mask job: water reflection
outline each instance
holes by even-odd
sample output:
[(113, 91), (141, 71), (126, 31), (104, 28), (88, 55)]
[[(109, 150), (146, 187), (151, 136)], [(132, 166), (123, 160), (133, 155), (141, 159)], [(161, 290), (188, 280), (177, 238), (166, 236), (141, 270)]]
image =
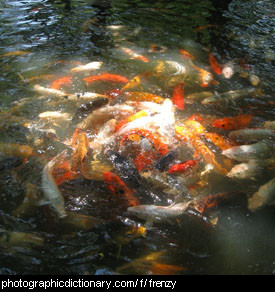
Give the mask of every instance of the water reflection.
[[(260, 77), (259, 95), (247, 97), (240, 102), (214, 106), (204, 106), (198, 101), (186, 105), (184, 113), (177, 113), (177, 118), (182, 119), (197, 114), (220, 117), (236, 115), (237, 111), (255, 115), (255, 126), (269, 119), (274, 120), (275, 113), (272, 101), (273, 65), (274, 65), (272, 35), (273, 19), (267, 11), (272, 5), (270, 1), (241, 2), (234, 0), (221, 18), (222, 11), (227, 8), (227, 1), (223, 2), (224, 7), (218, 6), (218, 1), (145, 1), (120, 1), (92, 3), (85, 1), (1, 1), (0, 31), (1, 35), (0, 53), (2, 70), (0, 74), (1, 106), (4, 110), (1, 114), (1, 151), (5, 150), (11, 157), (2, 155), (0, 168), (1, 172), (0, 256), (2, 265), (0, 273), (7, 274), (19, 273), (58, 274), (128, 273), (141, 274), (168, 273), (180, 274), (240, 273), (272, 273), (274, 269), (274, 259), (270, 259), (274, 245), (273, 228), (273, 210), (251, 214), (244, 204), (230, 204), (217, 209), (218, 225), (213, 227), (216, 217), (203, 216), (196, 210), (169, 223), (163, 222), (156, 223), (144, 236), (141, 226), (144, 221), (125, 215), (125, 201), (112, 197), (106, 197), (106, 186), (101, 180), (78, 177), (59, 186), (66, 203), (67, 218), (58, 219), (48, 206), (37, 207), (42, 190), (41, 172), (51, 158), (67, 150), (70, 156), (75, 152), (69, 144), (76, 125), (70, 118), (51, 120), (43, 119), (39, 116), (42, 112), (59, 111), (70, 116), (82, 102), (35, 92), (33, 85), (37, 83), (44, 89), (50, 88), (53, 81), (71, 74), (71, 68), (94, 61), (103, 61), (100, 73), (108, 72), (125, 76), (130, 79), (138, 75), (143, 81), (145, 90), (162, 97), (171, 97), (172, 88), (163, 75), (159, 80), (140, 74), (152, 70), (159, 72), (162, 65), (177, 61), (190, 69), (190, 62), (182, 59), (177, 50), (184, 49), (195, 56), (195, 66), (209, 70), (208, 56), (211, 49), (222, 64), (232, 60), (236, 69), (234, 77), (227, 79), (214, 74), (217, 84), (211, 84), (211, 89), (220, 93), (252, 87), (248, 77), (253, 74)], [(224, 178), (215, 173), (208, 176), (210, 183), (202, 188), (206, 195), (219, 192), (240, 190), (251, 195), (258, 190), (259, 186), (275, 174), (272, 169), (254, 181), (249, 180), (245, 183)], [(175, 200), (172, 194), (165, 193), (163, 185), (159, 185), (153, 190), (140, 188), (136, 194), (144, 203), (167, 205)], [(66, 93), (82, 95), (88, 90), (82, 79), (90, 74), (86, 72), (73, 76), (72, 86), (63, 83)], [(203, 91), (195, 78), (186, 80), (185, 95)], [(95, 92), (104, 93), (112, 89), (121, 89), (121, 85), (104, 84), (91, 87)], [(131, 56), (145, 55), (149, 62), (141, 62), (124, 54), (122, 47), (131, 48), (134, 52)], [(182, 185), (180, 181), (158, 181), (170, 187), (174, 184), (173, 192), (178, 192)], [(213, 153), (221, 159), (221, 151), (212, 144)], [(91, 128), (83, 128), (94, 138), (93, 127), (97, 127), (93, 123)], [(189, 158), (190, 149), (182, 148), (183, 157)], [(161, 112), (155, 104), (155, 118)], [(129, 151), (121, 154), (130, 155), (133, 148), (125, 148)], [(152, 45), (156, 46), (161, 51), (152, 51)], [(79, 143), (83, 137), (80, 132), (77, 138)], [(14, 143), (31, 147), (19, 148)], [(29, 155), (26, 161), (24, 156), (28, 150)], [(63, 172), (68, 170), (64, 161)], [(139, 138), (133, 135), (132, 140)]]

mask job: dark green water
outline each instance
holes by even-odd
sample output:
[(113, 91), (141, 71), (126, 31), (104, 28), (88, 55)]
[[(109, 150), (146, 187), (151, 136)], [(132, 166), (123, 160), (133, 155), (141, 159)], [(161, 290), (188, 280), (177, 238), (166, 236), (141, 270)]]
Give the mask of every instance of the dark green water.
[[(195, 1), (99, 1), (100, 5), (91, 1), (71, 1), (71, 7), (67, 7), (62, 1), (0, 1), (0, 55), (17, 51), (25, 51), (31, 54), (6, 56), (0, 58), (0, 106), (5, 112), (13, 108), (13, 115), (36, 121), (38, 114), (50, 110), (69, 110), (70, 106), (62, 104), (52, 106), (50, 98), (42, 101), (32, 89), (32, 83), (26, 83), (20, 80), (46, 74), (53, 74), (66, 77), (74, 62), (88, 63), (92, 61), (103, 61), (104, 71), (122, 75), (130, 78), (145, 71), (145, 65), (121, 56), (116, 47), (130, 45), (153, 61), (163, 58), (175, 61), (176, 51), (183, 48), (195, 55), (199, 66), (209, 69), (208, 50), (214, 51), (221, 64), (232, 61), (236, 64), (236, 74), (230, 79), (214, 76), (220, 83), (210, 89), (219, 92), (252, 87), (246, 75), (253, 74), (259, 77), (261, 94), (258, 98), (238, 104), (227, 104), (221, 107), (204, 107), (200, 104), (186, 105), (184, 116), (198, 113), (222, 116), (231, 116), (241, 112), (255, 114), (257, 125), (269, 120), (275, 120), (274, 93), (274, 6), (271, 0), (261, 1)], [(18, 242), (6, 244), (2, 236), (0, 244), (0, 274), (100, 274), (105, 273), (150, 274), (152, 269), (148, 261), (135, 261), (150, 254), (160, 252), (156, 262), (187, 268), (181, 274), (275, 274), (275, 252), (274, 207), (268, 207), (253, 214), (243, 207), (235, 206), (218, 210), (219, 223), (213, 228), (196, 214), (180, 218), (180, 222), (157, 224), (145, 236), (127, 241), (126, 232), (134, 222), (116, 202), (109, 202), (102, 185), (93, 181), (79, 179), (64, 184), (60, 187), (68, 211), (95, 217), (104, 221), (95, 228), (81, 230), (61, 222), (45, 207), (34, 207), (33, 215), (20, 219), (11, 215), (23, 200), (27, 181), (39, 185), (43, 166), (33, 158), (14, 175), (15, 161), (7, 168), (6, 156), (2, 155), (1, 161), (5, 168), (1, 168), (0, 231), (17, 232)], [(210, 182), (212, 193), (239, 190), (246, 192), (249, 197), (263, 184), (274, 176), (274, 172), (269, 172), (255, 181), (234, 182), (216, 177)], [(19, 124), (1, 119), (1, 142), (27, 143), (29, 134)], [(43, 145), (40, 152), (52, 157), (64, 149), (59, 143)], [(30, 245), (27, 239), (21, 239), (19, 232), (35, 234), (39, 239)], [(168, 47), (165, 53), (149, 53), (151, 44)], [(72, 92), (85, 91), (83, 84), (76, 77)], [(26, 104), (18, 109), (14, 108), (14, 102), (27, 99)], [(118, 236), (126, 238), (119, 253)], [(154, 198), (154, 203), (167, 205), (167, 201)], [(42, 79), (36, 82), (47, 87), (50, 82)], [(160, 95), (168, 97), (172, 92), (161, 90)], [(124, 26), (116, 31), (110, 26)], [(119, 268), (128, 263), (134, 263), (124, 269)], [(190, 93), (196, 88), (189, 87)]]

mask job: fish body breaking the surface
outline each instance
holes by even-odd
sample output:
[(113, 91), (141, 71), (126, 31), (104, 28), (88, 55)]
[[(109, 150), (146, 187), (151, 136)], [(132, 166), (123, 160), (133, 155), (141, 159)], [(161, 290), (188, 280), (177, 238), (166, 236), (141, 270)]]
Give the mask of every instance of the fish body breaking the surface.
[(245, 89), (244, 90), (240, 90), (230, 91), (220, 94), (216, 94), (207, 98), (202, 101), (202, 104), (213, 104), (220, 103), (232, 100), (234, 101), (236, 99), (243, 97), (245, 97), (255, 92), (255, 89), (248, 89), (250, 90)]
[(65, 92), (58, 89), (48, 88), (47, 88), (37, 84), (33, 86), (34, 91), (38, 93), (38, 94), (47, 95), (55, 97), (61, 97), (66, 99), (67, 100), (79, 100), (84, 99), (88, 100), (98, 98), (96, 97), (101, 97), (106, 98), (106, 96), (101, 94), (93, 93), (94, 92), (77, 93), (69, 94)]
[(271, 157), (272, 155), (272, 147), (267, 143), (263, 141), (253, 144), (249, 145), (235, 146), (224, 151), (221, 153), (231, 159), (244, 162), (253, 159), (266, 159)]
[(266, 139), (275, 139), (275, 131), (268, 129), (255, 128), (257, 129), (252, 128), (254, 129), (242, 129), (230, 132), (229, 137), (239, 142), (254, 141), (258, 141)]
[(139, 218), (147, 220), (147, 223), (151, 223), (154, 221), (163, 221), (168, 220), (172, 218), (177, 217), (185, 213), (187, 209), (189, 206), (193, 201), (187, 201), (189, 202), (173, 204), (169, 206), (165, 206), (145, 205), (140, 205), (132, 207), (130, 207), (126, 210), (131, 214), (134, 215)]
[(248, 201), (248, 206), (249, 210), (254, 211), (255, 211), (265, 206), (272, 204), (274, 204), (275, 198), (275, 178), (274, 178), (267, 183), (259, 188), (258, 192), (255, 193)]
[(249, 160), (248, 162), (242, 163), (234, 166), (231, 170), (227, 175), (228, 177), (238, 179), (253, 179), (259, 175), (263, 173), (264, 167), (264, 161), (260, 160), (252, 159), (254, 160)]
[(103, 62), (93, 62), (89, 63), (85, 65), (81, 65), (77, 67), (71, 69), (70, 72), (73, 73), (88, 71), (93, 70), (100, 69), (101, 65), (102, 67)]
[[(65, 202), (63, 197), (59, 190), (52, 174), (53, 169), (55, 164), (57, 163), (59, 159), (65, 155), (66, 155), (65, 151), (63, 151), (49, 162), (47, 163), (43, 169), (42, 174), (42, 186), (44, 197), (44, 204), (49, 203), (56, 213), (58, 214), (59, 218), (65, 217), (67, 215), (65, 209)], [(40, 203), (43, 204), (43, 202)]]

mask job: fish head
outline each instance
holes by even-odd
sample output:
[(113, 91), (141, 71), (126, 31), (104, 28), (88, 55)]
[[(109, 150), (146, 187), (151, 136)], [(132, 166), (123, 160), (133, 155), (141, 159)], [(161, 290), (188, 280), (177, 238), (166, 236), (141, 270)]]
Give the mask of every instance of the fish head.
[(51, 203), (47, 204), (50, 210), (57, 215), (59, 219), (66, 217), (67, 215), (66, 210), (65, 212), (64, 205), (62, 203), (58, 202), (57, 202), (54, 204)]
[(139, 205), (137, 206), (129, 207), (127, 208), (127, 212), (131, 215), (133, 215), (137, 217), (142, 219), (146, 219), (147, 221), (148, 217), (150, 217), (147, 208), (149, 206), (143, 205)]
[(222, 119), (219, 119), (213, 122), (212, 125), (213, 127), (222, 129), (226, 130), (230, 130), (231, 128), (231, 123), (227, 120), (226, 119), (226, 118)]

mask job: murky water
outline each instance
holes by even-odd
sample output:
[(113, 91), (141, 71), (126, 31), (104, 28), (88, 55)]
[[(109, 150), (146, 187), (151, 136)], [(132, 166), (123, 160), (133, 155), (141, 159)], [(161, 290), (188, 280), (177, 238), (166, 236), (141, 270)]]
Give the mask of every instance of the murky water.
[[(208, 57), (211, 50), (221, 63), (233, 62), (235, 73), (231, 79), (212, 73), (216, 82), (203, 89), (196, 76), (186, 80), (185, 95), (205, 91), (223, 93), (231, 90), (256, 89), (256, 94), (237, 101), (211, 106), (186, 100), (184, 111), (177, 111), (176, 119), (181, 120), (200, 113), (207, 125), (207, 119), (245, 114), (253, 115), (252, 127), (259, 127), (266, 121), (275, 119), (274, 94), (274, 12), (272, 1), (233, 1), (222, 5), (213, 1), (121, 1), (99, 1), (100, 4), (74, 0), (68, 8), (62, 1), (1, 1), (0, 2), (0, 65), (1, 137), (0, 186), (1, 190), (0, 225), (0, 274), (162, 274), (273, 274), (275, 270), (275, 259), (274, 207), (268, 206), (254, 213), (249, 211), (241, 199), (237, 199), (209, 214), (202, 214), (193, 210), (170, 222), (155, 223), (145, 236), (129, 233), (145, 222), (126, 213), (125, 201), (113, 196), (102, 180), (90, 179), (80, 176), (59, 185), (59, 189), (65, 200), (67, 217), (60, 220), (48, 205), (36, 206), (38, 194), (42, 193), (41, 178), (44, 165), (65, 149), (71, 154), (70, 140), (77, 124), (70, 120), (57, 121), (40, 119), (39, 114), (48, 111), (58, 111), (73, 116), (82, 100), (71, 101), (63, 97), (57, 98), (47, 93), (41, 94), (34, 89), (35, 84), (48, 88), (57, 78), (72, 75), (72, 83), (61, 88), (69, 94), (86, 92), (87, 88), (82, 79), (99, 72), (97, 71), (72, 74), (70, 69), (93, 61), (102, 62), (100, 73), (106, 72), (130, 78), (155, 69), (158, 61), (169, 61), (178, 62), (189, 68), (190, 62), (180, 56), (179, 50), (183, 49), (195, 56), (194, 65), (210, 71)], [(213, 172), (207, 178), (207, 184), (198, 189), (199, 196), (203, 197), (211, 194), (240, 191), (250, 197), (263, 185), (274, 177), (274, 162), (270, 168), (262, 172), (254, 179), (235, 180)], [(135, 194), (142, 204), (169, 205), (175, 198), (156, 188), (151, 189), (141, 186)], [(171, 79), (148, 79), (143, 90), (165, 98), (172, 97), (173, 88), (166, 84)], [(90, 91), (104, 94), (108, 91), (122, 89), (121, 85), (98, 84), (88, 87)], [(129, 47), (139, 54), (148, 58), (149, 62), (133, 59), (121, 51), (121, 47)], [(35, 156), (22, 154), (14, 144), (27, 145), (36, 152)], [(221, 163), (221, 151), (214, 145), (207, 144)], [(252, 86), (250, 79), (255, 75), (261, 79), (258, 85)], [(228, 135), (228, 132), (216, 130), (220, 134)], [(130, 159), (133, 150), (127, 148)], [(93, 136), (92, 129), (87, 129), (88, 134)], [(157, 47), (165, 51), (151, 51)], [(8, 151), (3, 145), (10, 145)]]

